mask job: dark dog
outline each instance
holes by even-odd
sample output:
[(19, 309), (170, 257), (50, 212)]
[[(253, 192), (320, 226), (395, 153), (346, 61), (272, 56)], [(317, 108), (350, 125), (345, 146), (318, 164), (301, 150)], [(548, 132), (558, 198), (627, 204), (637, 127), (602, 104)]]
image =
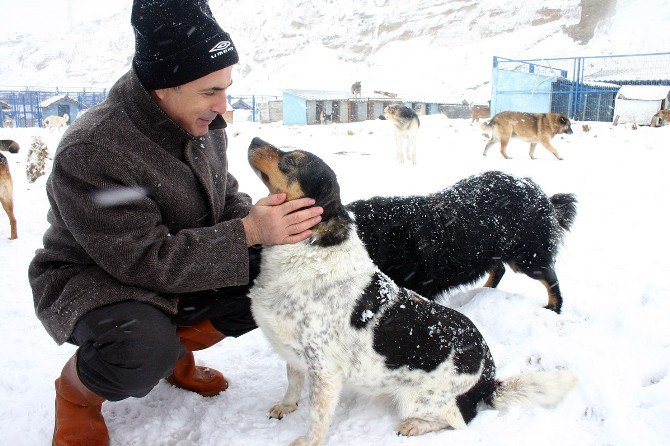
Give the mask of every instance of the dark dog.
[(519, 179), (500, 172), (486, 172), (460, 181), (446, 190), (426, 196), (396, 197), (376, 197), (351, 203), (346, 207), (354, 213), (358, 232), (375, 264), (396, 283), (431, 299), (443, 291), (478, 280), (488, 272), (489, 276), (485, 286), (496, 288), (505, 271), (505, 262), (513, 269), (542, 282), (548, 293), (548, 308), (560, 314), (562, 302), (558, 279), (554, 270), (554, 261), (564, 233), (569, 229), (576, 215), (575, 197), (570, 194), (558, 194), (549, 198), (531, 179)]
[(361, 97), (362, 88), (360, 80), (351, 85), (351, 92), (354, 97)]
[(16, 221), (13, 209), (13, 184), (7, 160), (4, 155), (0, 154), (0, 203), (7, 214), (10, 222), (10, 239), (17, 239), (17, 234)]
[(397, 404), (402, 420), (397, 429), (400, 434), (413, 436), (450, 427), (463, 429), (475, 416), (481, 404), (502, 408), (522, 403), (554, 406), (574, 385), (577, 379), (569, 372), (530, 372), (503, 380), (496, 379), (494, 362), (484, 339), (473, 323), (463, 314), (430, 301), (394, 283), (375, 266), (357, 234), (354, 221), (341, 203), (337, 176), (321, 159), (311, 153), (297, 150), (286, 153), (255, 137), (249, 148), (248, 159), (253, 169), (271, 193), (286, 193), (289, 200), (306, 196), (312, 197), (323, 208), (322, 221), (312, 229), (312, 238), (299, 243), (264, 247), (260, 272), (249, 293), (254, 319), (274, 348), (287, 362), (288, 387), (283, 400), (270, 409), (270, 417), (279, 419), (296, 410), (305, 378), (309, 377), (309, 427), (305, 436), (297, 438), (291, 445), (320, 445), (324, 441), (344, 384), (348, 383), (363, 394), (374, 396), (387, 395)]
[(500, 151), (504, 158), (510, 159), (505, 150), (511, 138), (516, 137), (530, 143), (530, 159), (535, 159), (534, 154), (538, 141), (558, 159), (562, 159), (551, 143), (552, 138), (556, 135), (561, 133), (572, 134), (570, 121), (565, 115), (557, 113), (529, 113), (505, 111), (497, 114), (488, 123), (482, 124), (482, 129), (490, 133), (491, 140), (485, 145), (484, 156), (492, 145), (499, 141), (501, 146)]
[(20, 148), (19, 144), (12, 140), (0, 140), (0, 151), (8, 151), (11, 153), (18, 153), (20, 149)]

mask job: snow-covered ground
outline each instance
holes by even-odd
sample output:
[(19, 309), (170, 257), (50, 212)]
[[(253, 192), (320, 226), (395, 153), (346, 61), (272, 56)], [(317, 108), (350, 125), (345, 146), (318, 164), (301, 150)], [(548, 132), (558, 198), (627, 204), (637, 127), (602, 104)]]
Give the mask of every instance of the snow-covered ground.
[[(670, 443), (670, 259), (668, 255), (668, 167), (670, 163), (670, 126), (659, 128), (617, 126), (605, 123), (589, 123), (591, 130), (584, 133), (581, 122), (573, 124), (574, 134), (555, 137), (554, 144), (566, 160), (560, 161), (538, 146), (536, 162), (528, 159), (528, 144), (514, 140), (507, 151), (515, 159), (503, 160), (495, 146), (486, 158), (481, 155), (485, 140), (476, 124), (437, 115), (421, 117), (417, 166), (396, 164), (391, 124), (385, 121), (300, 127), (245, 122), (229, 125), (231, 170), (245, 190), (258, 200), (266, 191), (246, 163), (246, 148), (254, 135), (280, 146), (311, 150), (328, 162), (339, 176), (344, 202), (377, 195), (430, 193), (468, 175), (493, 169), (533, 178), (547, 193), (572, 192), (578, 196), (578, 217), (561, 250), (556, 266), (565, 301), (561, 316), (543, 309), (547, 292), (539, 282), (508, 272), (497, 289), (483, 289), (479, 283), (445, 296), (444, 302), (461, 310), (475, 322), (490, 345), (501, 378), (529, 370), (571, 369), (579, 378), (579, 384), (563, 403), (553, 409), (521, 408), (503, 412), (492, 410), (481, 412), (466, 429), (428, 434), (417, 438), (398, 437), (394, 431), (400, 419), (389, 401), (370, 400), (345, 391), (328, 436), (328, 445), (657, 445)], [(236, 339), (229, 338), (196, 356), (199, 362), (223, 371), (231, 387), (218, 397), (204, 398), (161, 382), (147, 397), (103, 404), (113, 445), (235, 446), (284, 445), (305, 431), (308, 415), (306, 404), (280, 421), (268, 418), (267, 409), (282, 397), (286, 380), (283, 363), (271, 349), (259, 329)], [(6, 341), (0, 367), (0, 437), (3, 445), (50, 445), (54, 411), (53, 381), (76, 348), (54, 344), (35, 316), (26, 269), (46, 227), (45, 177), (30, 185), (25, 178), (25, 159), (33, 136), (40, 135), (53, 152), (62, 133), (40, 129), (0, 129), (0, 139), (16, 139), (22, 146), (20, 154), (6, 154), (14, 180), (14, 195), (19, 239), (10, 242), (8, 220), (0, 213), (0, 256), (2, 263), (0, 337)]]

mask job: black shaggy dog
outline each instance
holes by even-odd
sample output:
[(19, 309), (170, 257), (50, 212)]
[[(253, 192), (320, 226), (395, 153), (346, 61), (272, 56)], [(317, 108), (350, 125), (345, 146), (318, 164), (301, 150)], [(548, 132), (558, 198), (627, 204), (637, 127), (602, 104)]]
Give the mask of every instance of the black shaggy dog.
[(463, 179), (448, 189), (426, 196), (394, 197), (376, 197), (351, 203), (346, 207), (354, 213), (359, 235), (375, 264), (397, 284), (430, 298), (453, 287), (471, 283), (489, 273), (485, 286), (496, 288), (505, 271), (505, 262), (514, 270), (542, 282), (548, 291), (548, 308), (560, 314), (562, 302), (558, 279), (554, 270), (554, 261), (565, 231), (569, 230), (576, 215), (575, 195), (569, 194), (557, 194), (549, 197), (529, 178), (517, 178), (501, 172), (493, 171)]

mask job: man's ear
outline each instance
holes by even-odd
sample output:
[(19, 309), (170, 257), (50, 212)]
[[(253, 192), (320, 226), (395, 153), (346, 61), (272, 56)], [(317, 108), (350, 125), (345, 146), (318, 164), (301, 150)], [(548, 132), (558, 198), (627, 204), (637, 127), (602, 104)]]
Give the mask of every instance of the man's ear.
[(154, 97), (161, 101), (165, 101), (168, 97), (170, 90), (175, 90), (173, 89), (175, 88), (171, 87), (170, 88), (160, 89), (153, 90), (152, 92), (154, 95)]

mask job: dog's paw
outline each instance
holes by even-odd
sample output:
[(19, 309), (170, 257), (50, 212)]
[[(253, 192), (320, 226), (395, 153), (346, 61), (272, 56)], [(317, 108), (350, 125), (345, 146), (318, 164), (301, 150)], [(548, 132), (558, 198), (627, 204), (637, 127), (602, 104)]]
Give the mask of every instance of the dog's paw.
[(290, 446), (306, 446), (307, 444), (306, 438), (302, 436), (293, 440), (289, 445)]
[(437, 422), (419, 419), (417, 418), (409, 418), (400, 423), (397, 431), (398, 435), (409, 436), (416, 436), (446, 428), (449, 425), (445, 422)]
[(271, 408), (269, 413), (269, 417), (281, 420), (283, 416), (288, 414), (296, 410), (298, 405), (297, 404), (279, 404), (275, 405)]

